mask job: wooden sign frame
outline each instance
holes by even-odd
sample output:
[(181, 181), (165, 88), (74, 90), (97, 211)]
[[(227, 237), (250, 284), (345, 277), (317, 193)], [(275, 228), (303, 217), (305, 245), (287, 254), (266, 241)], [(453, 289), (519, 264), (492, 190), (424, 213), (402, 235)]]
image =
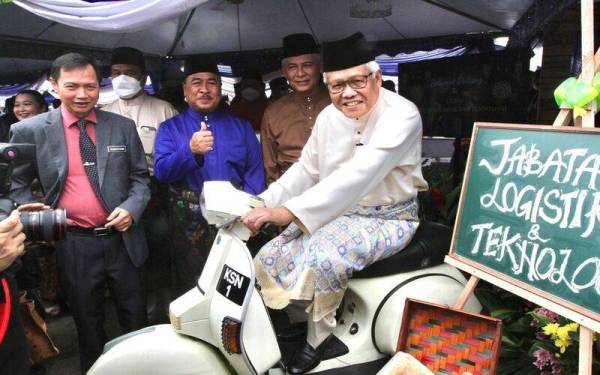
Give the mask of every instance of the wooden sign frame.
[[(580, 323), (579, 342), (579, 375), (592, 375), (593, 331), (600, 332), (600, 319), (594, 314), (593, 316), (580, 314), (577, 310), (568, 309), (564, 303), (560, 304), (513, 283), (508, 282), (503, 278), (498, 277), (492, 273), (482, 271), (479, 267), (474, 267), (473, 263), (461, 257), (447, 256), (445, 262), (472, 274), (462, 293), (459, 297), (454, 307), (458, 309), (462, 309), (472, 294), (480, 278), (484, 278), (497, 286), (510, 292), (567, 317)], [(594, 74), (599, 70), (600, 62), (600, 48), (594, 55), (594, 0), (581, 0), (582, 71), (579, 78), (591, 84)], [(594, 100), (588, 107), (585, 115), (581, 118), (574, 118), (574, 128), (594, 128), (594, 117), (596, 110), (596, 101)], [(554, 127), (568, 127), (571, 121), (572, 109), (561, 109), (553, 124)], [(459, 208), (463, 205), (464, 179)], [(452, 243), (454, 246), (455, 238), (454, 234)]]
[(456, 253), (458, 232), (462, 222), (463, 210), (467, 192), (467, 185), (471, 177), (473, 158), (475, 151), (476, 141), (479, 129), (489, 128), (494, 129), (512, 129), (528, 131), (582, 133), (594, 133), (600, 136), (600, 129), (573, 127), (556, 127), (540, 125), (505, 124), (487, 123), (475, 123), (462, 189), (460, 198), (459, 209), (453, 233), (450, 252), (444, 261), (452, 265), (513, 293), (559, 314), (580, 324), (600, 332), (600, 313), (596, 313), (545, 291), (472, 260), (464, 257)]

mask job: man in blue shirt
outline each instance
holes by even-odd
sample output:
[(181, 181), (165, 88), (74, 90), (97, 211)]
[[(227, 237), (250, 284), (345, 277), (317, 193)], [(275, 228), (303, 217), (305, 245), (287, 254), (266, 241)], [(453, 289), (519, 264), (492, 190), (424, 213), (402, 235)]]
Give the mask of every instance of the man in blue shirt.
[(175, 249), (173, 269), (175, 288), (176, 292), (185, 292), (195, 285), (206, 261), (213, 237), (207, 223), (201, 215), (198, 196), (202, 189), (204, 181), (219, 180), (230, 181), (236, 186), (251, 194), (257, 194), (263, 191), (265, 186), (265, 179), (260, 145), (249, 122), (219, 108), (221, 97), (221, 81), (216, 64), (205, 57), (187, 60), (184, 69), (185, 78), (183, 84), (184, 96), (189, 106), (188, 110), (162, 123), (158, 131), (155, 142), (155, 152), (154, 173), (157, 180), (171, 185), (171, 220)]

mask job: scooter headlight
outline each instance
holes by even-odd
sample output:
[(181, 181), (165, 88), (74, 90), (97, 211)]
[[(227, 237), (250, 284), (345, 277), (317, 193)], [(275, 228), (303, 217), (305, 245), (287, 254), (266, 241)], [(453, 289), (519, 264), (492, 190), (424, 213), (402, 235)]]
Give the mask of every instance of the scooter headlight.
[(226, 351), (230, 354), (240, 354), (241, 352), (240, 334), (241, 330), (241, 322), (229, 317), (223, 318), (222, 324), (221, 335), (222, 343)]
[(174, 314), (170, 311), (169, 312), (169, 316), (171, 325), (177, 330), (181, 330), (181, 321), (179, 317)]

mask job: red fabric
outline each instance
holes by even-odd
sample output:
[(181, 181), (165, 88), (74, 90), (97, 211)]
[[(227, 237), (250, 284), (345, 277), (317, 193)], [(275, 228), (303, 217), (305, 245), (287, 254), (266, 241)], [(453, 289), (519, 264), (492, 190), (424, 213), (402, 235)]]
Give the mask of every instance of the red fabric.
[(1, 289), (5, 297), (5, 301), (2, 303), (0, 303), (0, 345), (3, 341), (8, 328), (11, 311), (11, 299), (10, 292), (6, 278), (1, 278), (0, 283)]
[[(83, 227), (97, 227), (104, 226), (108, 213), (102, 205), (95, 193), (88, 178), (82, 163), (79, 144), (79, 130), (76, 123), (79, 119), (66, 110), (64, 106), (61, 106), (61, 112), (66, 142), (68, 158), (68, 172), (64, 187), (57, 204), (57, 208), (62, 208), (66, 209), (67, 215), (67, 224)], [(92, 141), (96, 144), (96, 139), (95, 128), (97, 119), (94, 110), (85, 119), (89, 122), (85, 129)]]

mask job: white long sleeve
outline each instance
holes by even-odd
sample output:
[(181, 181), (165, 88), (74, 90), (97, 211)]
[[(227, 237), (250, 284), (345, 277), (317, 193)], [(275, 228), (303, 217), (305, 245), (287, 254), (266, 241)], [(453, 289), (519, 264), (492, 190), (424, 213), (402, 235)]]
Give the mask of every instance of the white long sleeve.
[[(264, 193), (268, 206), (284, 205), (298, 218), (311, 233), (358, 204), (366, 206), (388, 205), (415, 198), (419, 190), (427, 189), (427, 184), (422, 176), (420, 167), (422, 127), (418, 110), (411, 102), (382, 88), (379, 99), (373, 109), (365, 118), (357, 120), (348, 119), (331, 104), (319, 116), (312, 133), (299, 161)], [(363, 145), (355, 145), (358, 138)]]

